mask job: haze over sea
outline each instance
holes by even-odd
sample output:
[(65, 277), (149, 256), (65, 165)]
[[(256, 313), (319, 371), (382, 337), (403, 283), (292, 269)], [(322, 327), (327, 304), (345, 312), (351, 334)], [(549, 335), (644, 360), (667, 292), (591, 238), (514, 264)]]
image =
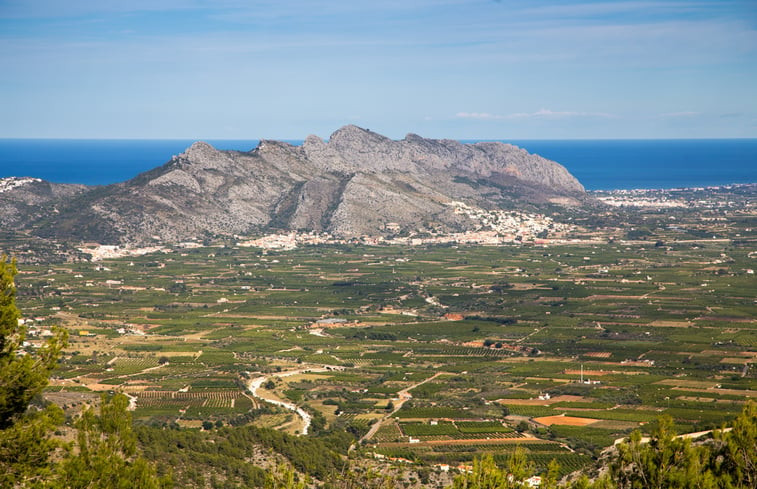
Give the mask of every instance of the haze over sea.
[[(734, 183), (757, 183), (757, 139), (661, 139), (657, 140), (504, 140), (562, 164), (589, 190), (695, 187), (724, 185)], [(80, 183), (90, 185), (104, 185), (123, 181), (163, 164), (186, 149), (194, 141), (190, 140), (86, 140), (46, 139), (0, 139), (0, 177), (29, 176), (60, 183)], [(257, 146), (258, 140), (206, 140), (216, 148), (249, 151)], [(287, 141), (299, 145), (302, 141)]]

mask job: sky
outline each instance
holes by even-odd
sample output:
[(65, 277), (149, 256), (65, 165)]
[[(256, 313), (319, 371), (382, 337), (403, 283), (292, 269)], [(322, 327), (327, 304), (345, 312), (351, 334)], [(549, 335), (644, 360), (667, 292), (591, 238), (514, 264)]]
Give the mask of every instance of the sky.
[(325, 138), (344, 124), (355, 124), (397, 139), (412, 131), (426, 137), (468, 139), (727, 138), (757, 137), (757, 0), (672, 1), (406, 0), (91, 0), (0, 0), (0, 138), (81, 138), (302, 139), (311, 133)]

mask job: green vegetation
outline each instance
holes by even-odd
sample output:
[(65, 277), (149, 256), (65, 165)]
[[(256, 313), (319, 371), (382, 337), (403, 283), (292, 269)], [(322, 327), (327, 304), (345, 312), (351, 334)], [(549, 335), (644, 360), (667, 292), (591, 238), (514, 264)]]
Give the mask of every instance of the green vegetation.
[[(755, 487), (757, 483), (757, 403), (751, 401), (734, 423), (733, 427), (726, 430), (716, 430), (712, 439), (694, 442), (690, 439), (676, 436), (672, 429), (672, 418), (663, 415), (649, 440), (644, 440), (640, 432), (635, 430), (605, 461), (609, 469), (593, 480), (584, 475), (570, 482), (558, 483), (560, 470), (559, 463), (555, 457), (545, 469), (541, 484), (543, 488), (584, 489), (609, 489), (662, 488), (670, 489), (717, 488), (743, 489)], [(523, 487), (523, 482), (534, 472), (533, 463), (524, 449), (516, 449), (500, 467), (490, 455), (475, 460), (472, 471), (457, 476), (452, 487), (470, 489)]]
[(18, 422), (24, 415), (30, 402), (47, 384), (50, 373), (57, 363), (59, 353), (66, 340), (66, 332), (59, 329), (54, 330), (53, 337), (40, 346), (33, 356), (24, 349), (27, 331), (25, 325), (20, 321), (21, 315), (16, 305), (16, 288), (14, 281), (17, 270), (15, 261), (8, 263), (8, 257), (4, 255), (0, 258), (0, 380), (0, 429), (6, 429)]
[[(89, 425), (83, 425), (83, 407), (123, 401), (118, 393), (128, 394), (137, 450), (110, 452), (132, 465), (141, 455), (155, 467), (155, 479), (169, 475), (182, 487), (258, 487), (271, 483), (273, 469), (283, 461), (312, 483), (338, 485), (348, 471), (391, 466), (398, 485), (450, 485), (455, 468), (490, 454), (495, 466), (506, 467), (518, 446), (530, 461), (532, 474), (546, 474), (551, 461), (557, 478), (608, 460), (604, 451), (636, 430), (649, 437), (663, 429), (691, 433), (733, 424), (757, 393), (757, 306), (754, 301), (756, 223), (747, 210), (729, 209), (673, 210), (664, 215), (652, 210), (597, 217), (575, 211), (575, 223), (605, 222), (607, 229), (586, 226), (579, 242), (515, 246), (369, 246), (349, 243), (273, 251), (242, 247), (231, 241), (157, 254), (105, 260), (24, 266), (18, 288), (7, 288), (3, 297), (1, 379), (18, 378), (19, 385), (0, 384), (3, 440), (25, 438), (26, 451), (0, 460), (29, 460), (51, 477), (59, 473), (56, 464), (77, 451), (78, 441), (67, 449), (77, 430), (104, 430), (88, 410)], [(1, 462), (9, 480), (24, 480), (26, 462)], [(724, 439), (690, 445), (702, 461), (699, 445), (726, 459), (718, 444), (735, 445)], [(290, 403), (309, 413), (309, 426), (298, 412), (268, 401)], [(689, 233), (717, 227), (718, 240)], [(647, 230), (631, 240), (626, 240), (629, 226)], [(15, 269), (5, 264), (3, 283), (10, 283)], [(14, 293), (25, 314), (21, 325), (14, 305)], [(63, 331), (69, 334), (68, 346), (59, 354)], [(732, 468), (710, 469), (717, 479)]]
[(40, 409), (27, 410), (31, 401), (47, 384), (49, 374), (57, 362), (59, 353), (66, 341), (66, 332), (60, 330), (34, 352), (23, 351), (26, 329), (15, 304), (16, 287), (13, 280), (17, 272), (15, 262), (8, 263), (4, 255), (0, 260), (0, 482), (3, 487), (82, 488), (116, 488), (135, 487), (154, 489), (171, 486), (170, 478), (158, 479), (153, 467), (137, 454), (136, 440), (132, 432), (132, 421), (126, 410), (128, 400), (121, 394), (108, 399), (103, 397), (100, 403), (100, 412), (97, 416), (91, 408), (85, 408), (75, 421), (76, 441), (68, 444), (51, 432), (63, 426), (63, 413), (57, 405), (50, 404)]

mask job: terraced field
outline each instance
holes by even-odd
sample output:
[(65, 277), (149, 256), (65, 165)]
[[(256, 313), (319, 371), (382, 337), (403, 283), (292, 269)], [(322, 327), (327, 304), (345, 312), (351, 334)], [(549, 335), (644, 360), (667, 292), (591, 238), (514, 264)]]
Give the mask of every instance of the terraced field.
[[(632, 429), (651, 430), (662, 413), (672, 416), (679, 431), (700, 431), (732, 419), (757, 391), (757, 316), (754, 242), (757, 223), (745, 217), (712, 240), (683, 240), (662, 221), (645, 240), (626, 240), (609, 232), (581, 243), (500, 247), (446, 246), (401, 247), (342, 244), (281, 251), (237, 247), (232, 243), (125, 259), (23, 267), (18, 279), (19, 305), (31, 330), (41, 336), (51, 324), (61, 324), (71, 330), (71, 342), (50, 389), (60, 392), (123, 391), (136, 397), (134, 416), (138, 422), (170, 425), (178, 421), (210, 421), (236, 425), (250, 423), (293, 430), (292, 415), (278, 407), (249, 398), (248, 379), (267, 375), (266, 391), (304, 409), (313, 416), (312, 437), (345, 432), (356, 441), (375, 426), (375, 433), (355, 449), (401, 453), (430, 462), (465, 462), (483, 451), (504, 454), (519, 442), (537, 454), (544, 444), (569, 467), (580, 465)], [(280, 377), (269, 374), (310, 368), (323, 370), (317, 374)], [(650, 211), (645, 222), (657, 222), (664, 218)]]

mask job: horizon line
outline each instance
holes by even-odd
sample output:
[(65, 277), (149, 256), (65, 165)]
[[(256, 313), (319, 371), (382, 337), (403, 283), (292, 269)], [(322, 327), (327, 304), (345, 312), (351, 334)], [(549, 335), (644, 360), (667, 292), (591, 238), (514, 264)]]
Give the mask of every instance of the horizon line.
[[(262, 137), (258, 138), (234, 137), (206, 137), (202, 138), (184, 137), (35, 137), (26, 136), (22, 137), (0, 137), (0, 141), (32, 141), (36, 140), (61, 141), (192, 141), (196, 142), (203, 141), (257, 141), (270, 140), (287, 142), (294, 141), (300, 141), (304, 142), (305, 138), (280, 138)], [(478, 142), (491, 141), (499, 142), (511, 140), (526, 141), (651, 141), (655, 140), (664, 141), (677, 140), (681, 141), (734, 140), (757, 140), (757, 135), (750, 137), (591, 137), (569, 138), (543, 138), (521, 137), (479, 138), (427, 137), (420, 136), (425, 139), (465, 141), (474, 141)], [(404, 139), (388, 138), (399, 142)]]

